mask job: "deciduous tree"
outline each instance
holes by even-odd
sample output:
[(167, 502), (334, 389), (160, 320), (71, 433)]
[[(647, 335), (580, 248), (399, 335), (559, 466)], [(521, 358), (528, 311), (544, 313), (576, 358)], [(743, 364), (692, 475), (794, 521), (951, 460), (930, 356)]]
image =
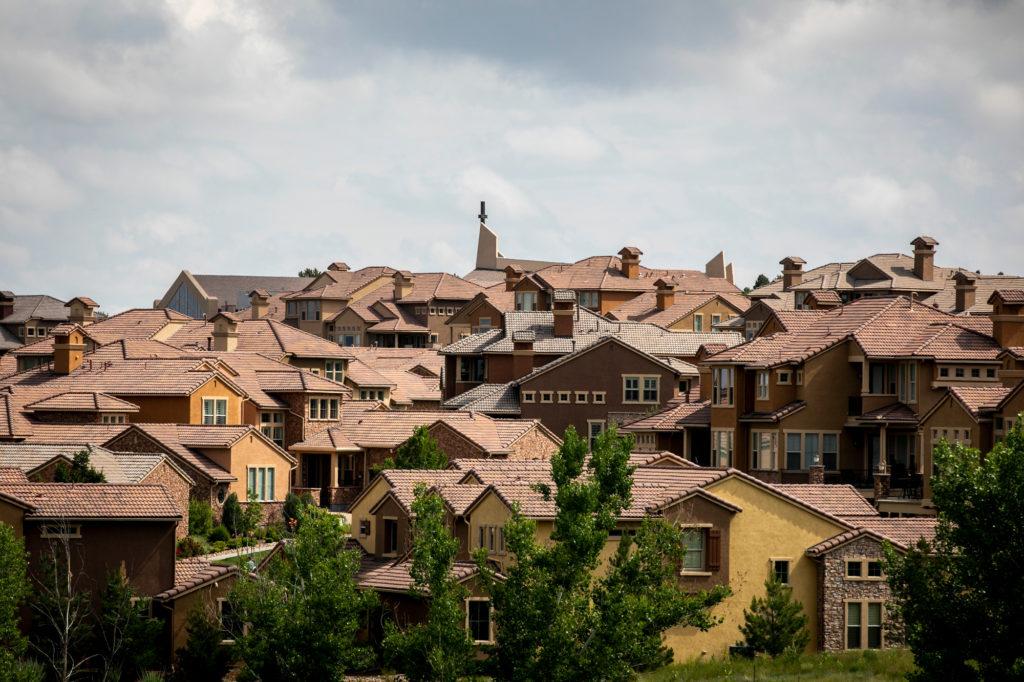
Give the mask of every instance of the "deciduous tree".
[(124, 575), (118, 571), (109, 577), (102, 598), (98, 632), (102, 648), (103, 680), (137, 679), (145, 671), (159, 665), (158, 641), (163, 628), (162, 621), (148, 616), (149, 600), (137, 597)]
[(448, 464), (448, 458), (428, 431), (427, 426), (421, 426), (416, 428), (413, 435), (406, 441), (400, 445), (394, 458), (387, 458), (374, 470), (395, 469), (444, 469)]
[(19, 608), (29, 593), (29, 584), (27, 578), (27, 559), (23, 540), (15, 535), (13, 527), (0, 521), (0, 671), (14, 669), (15, 661), (25, 652), (27, 641), (19, 629), (20, 617)]

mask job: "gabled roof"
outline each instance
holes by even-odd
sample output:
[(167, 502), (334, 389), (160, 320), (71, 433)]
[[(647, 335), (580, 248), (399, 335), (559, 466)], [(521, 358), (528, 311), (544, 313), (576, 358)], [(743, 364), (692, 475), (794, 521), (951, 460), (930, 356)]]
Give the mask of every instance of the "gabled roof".
[(653, 290), (655, 281), (661, 278), (673, 278), (680, 290), (739, 293), (738, 288), (726, 279), (707, 276), (703, 271), (680, 269), (652, 269), (640, 265), (637, 278), (626, 277), (622, 272), (622, 260), (615, 256), (592, 256), (571, 264), (550, 266), (536, 271), (533, 276), (548, 289), (560, 289), (641, 292)]
[(32, 474), (60, 459), (70, 462), (77, 453), (84, 449), (90, 450), (90, 466), (103, 473), (107, 483), (139, 483), (144, 479), (160, 464), (165, 461), (174, 469), (191, 485), (195, 482), (177, 465), (165, 455), (158, 453), (134, 453), (114, 452), (95, 444), (86, 443), (78, 444), (49, 444), (0, 442), (0, 467), (14, 467), (28, 474)]
[(28, 411), (90, 412), (114, 412), (137, 413), (140, 409), (137, 405), (114, 397), (104, 393), (92, 392), (70, 392), (59, 393), (24, 405), (23, 410)]
[(877, 515), (875, 509), (853, 486), (834, 484), (774, 484), (775, 488), (811, 506), (841, 518), (853, 516), (860, 517)]
[(70, 521), (115, 519), (132, 520), (177, 520), (181, 518), (181, 513), (163, 485), (94, 483), (83, 484), (71, 483), (0, 483), (0, 491), (17, 498), (34, 509), (26, 515), (26, 519), (41, 520), (66, 520)]
[(697, 376), (698, 372), (696, 366), (672, 358), (672, 364), (643, 350), (624, 339), (617, 336), (606, 336), (586, 346), (564, 355), (534, 370), (516, 381), (521, 386), (561, 366), (572, 362), (592, 351), (607, 345), (617, 345), (652, 363), (678, 375)]
[(234, 565), (220, 565), (211, 563), (207, 557), (193, 557), (175, 561), (175, 567), (174, 586), (152, 597), (158, 601), (172, 601), (218, 581), (231, 577), (238, 573), (238, 567)]
[(249, 275), (220, 275), (196, 274), (192, 276), (208, 297), (216, 297), (220, 306), (232, 305), (241, 307), (247, 303), (249, 293), (256, 289), (264, 289), (271, 293), (294, 292), (302, 289), (312, 282), (314, 278), (304, 277), (292, 277)]
[(654, 324), (667, 328), (694, 312), (699, 308), (717, 299), (733, 309), (737, 314), (742, 313), (750, 307), (750, 300), (743, 295), (717, 292), (675, 292), (672, 305), (663, 310), (659, 309), (657, 303), (657, 293), (652, 291), (633, 298), (607, 314), (610, 319), (643, 322)]
[(369, 266), (355, 271), (347, 270), (328, 270), (302, 287), (295, 288), (292, 293), (283, 296), (285, 301), (326, 299), (341, 300), (347, 300), (360, 290), (371, 284), (376, 283), (382, 286), (386, 286), (396, 271), (392, 268), (385, 266)]
[(65, 302), (53, 297), (45, 295), (15, 295), (12, 314), (0, 319), (1, 324), (20, 324), (32, 319), (48, 321), (62, 321), (67, 319), (68, 312), (65, 306)]
[(933, 541), (938, 521), (936, 518), (884, 518), (876, 516), (846, 517), (856, 527), (833, 536), (809, 548), (806, 552), (810, 557), (820, 557), (853, 541), (862, 538), (870, 538), (879, 543), (888, 541), (898, 550), (904, 551), (916, 544), (919, 539)]
[(485, 414), (502, 415), (521, 415), (518, 387), (515, 381), (501, 384), (481, 384), (444, 402), (442, 406), (448, 409), (480, 412)]

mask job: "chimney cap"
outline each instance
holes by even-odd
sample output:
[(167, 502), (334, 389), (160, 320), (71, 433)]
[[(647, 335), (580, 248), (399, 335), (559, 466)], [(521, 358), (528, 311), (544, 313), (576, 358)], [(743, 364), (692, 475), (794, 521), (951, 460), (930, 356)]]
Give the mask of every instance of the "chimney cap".
[(805, 260), (797, 256), (788, 256), (779, 261), (780, 264), (784, 266), (801, 266), (807, 263)]
[(52, 328), (51, 333), (53, 337), (63, 336), (67, 336), (76, 330), (84, 334), (85, 333), (82, 327), (75, 323), (61, 323)]
[(632, 258), (640, 258), (638, 257), (644, 253), (637, 247), (633, 246), (624, 246), (617, 254), (625, 258), (627, 257)]
[(959, 285), (972, 285), (976, 283), (977, 278), (975, 274), (962, 270), (958, 270), (953, 276), (954, 281)]
[(74, 302), (79, 301), (83, 306), (97, 308), (99, 304), (92, 299), (85, 296), (76, 297), (67, 302), (64, 307), (70, 307)]
[(1024, 289), (997, 289), (992, 293), (987, 302), (988, 304), (992, 304), (996, 302), (1013, 305), (1024, 305)]
[(215, 316), (210, 317), (208, 321), (213, 322), (220, 318), (224, 318), (230, 322), (236, 324), (240, 322), (240, 318), (235, 314), (231, 312), (225, 311), (221, 311), (214, 315)]
[(412, 272), (408, 270), (397, 270), (394, 275), (394, 279), (412, 280), (414, 276)]
[(504, 272), (508, 275), (515, 274), (521, 274), (525, 272), (525, 270), (519, 266), (514, 264), (509, 264), (504, 268)]
[(940, 243), (931, 236), (921, 235), (912, 240), (911, 245), (921, 248), (932, 248)]
[(258, 288), (253, 290), (248, 294), (251, 299), (255, 297), (262, 298), (270, 298), (271, 295), (267, 289), (263, 288)]
[(341, 261), (337, 261), (332, 263), (328, 266), (328, 270), (333, 271), (350, 271), (350, 266), (346, 263)]
[(571, 289), (555, 289), (552, 294), (552, 300), (555, 302), (575, 302), (577, 297), (575, 291)]
[(7, 290), (2, 290), (0, 293), (0, 300), (14, 300), (14, 292)]
[(660, 290), (674, 290), (677, 285), (676, 281), (670, 277), (661, 277), (654, 282), (655, 287)]
[(513, 332), (512, 336), (513, 342), (532, 342), (536, 340), (536, 333), (532, 330), (519, 330)]

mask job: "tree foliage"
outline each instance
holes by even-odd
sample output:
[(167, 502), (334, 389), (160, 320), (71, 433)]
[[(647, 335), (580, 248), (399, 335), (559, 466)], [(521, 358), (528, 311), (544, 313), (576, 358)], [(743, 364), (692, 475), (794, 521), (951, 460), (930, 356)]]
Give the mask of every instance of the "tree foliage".
[(265, 574), (254, 577), (242, 574), (232, 592), (230, 602), (238, 623), (248, 623), (248, 628), (233, 633), (237, 653), (247, 675), (265, 682), (299, 679), (338, 680), (349, 670), (362, 670), (372, 664), (374, 657), (371, 648), (357, 643), (357, 634), (368, 610), (376, 605), (376, 593), (359, 591), (354, 580), (360, 564), (358, 552), (346, 549), (347, 529), (336, 517), (316, 507), (304, 509), (296, 536), (271, 562)]
[(427, 622), (401, 630), (392, 623), (387, 623), (384, 644), (385, 660), (413, 682), (431, 680), (453, 682), (465, 676), (472, 661), (473, 647), (464, 625), (464, 600), (469, 593), (451, 574), (459, 546), (446, 524), (445, 506), (440, 496), (420, 484), (415, 491), (415, 500), (412, 505), (414, 520), (412, 527), (412, 574), (416, 596), (429, 599)]
[(304, 508), (310, 506), (315, 506), (314, 500), (309, 492), (305, 492), (300, 496), (290, 491), (286, 496), (283, 507), (283, 516), (286, 529), (290, 532), (294, 532), (296, 530), (302, 515)]
[[(536, 542), (536, 524), (516, 511), (505, 526), (506, 545), (516, 561), (505, 571), (505, 581), (497, 580), (482, 552), (476, 557), (496, 610), (496, 642), (490, 663), (494, 677), (505, 680), (631, 679), (637, 670), (657, 666), (671, 656), (662, 644), (662, 633), (671, 626), (686, 625), (707, 628), (715, 623), (706, 610), (726, 596), (723, 589), (696, 595), (683, 594), (673, 577), (682, 548), (681, 531), (650, 520), (641, 526), (635, 541), (626, 540), (613, 561), (606, 578), (594, 578), (600, 555), (631, 497), (632, 471), (628, 463), (633, 438), (619, 436), (613, 427), (599, 437), (588, 460), (587, 442), (570, 427), (558, 452), (551, 459), (556, 515), (550, 544)], [(552, 492), (542, 485), (538, 490), (547, 497)]]
[(977, 450), (941, 442), (934, 453), (938, 474), (932, 478), (932, 498), (938, 513), (937, 533), (933, 544), (923, 541), (902, 556), (887, 547), (886, 571), (893, 595), (892, 610), (902, 618), (906, 641), (913, 651), (918, 670), (915, 679), (999, 680), (1024, 678), (1024, 522), (1024, 420), (1021, 415), (1005, 439), (983, 458)]
[(27, 558), (23, 540), (15, 535), (13, 527), (0, 521), (0, 680), (4, 679), (2, 671), (15, 668), (15, 661), (25, 652), (27, 641), (20, 631), (20, 617), (19, 608), (29, 593), (29, 585), (27, 577)]
[(375, 471), (390, 469), (443, 469), (447, 467), (448, 461), (447, 455), (441, 450), (437, 442), (429, 432), (427, 426), (423, 425), (416, 428), (412, 436), (400, 445), (394, 458), (388, 457), (379, 465), (375, 467)]
[(189, 499), (189, 512), (188, 529), (189, 535), (196, 536), (209, 536), (213, 528), (213, 508), (207, 500)]
[(755, 282), (753, 286), (754, 289), (764, 286), (770, 283), (769, 278), (763, 273), (758, 275)]
[(753, 597), (750, 608), (744, 610), (744, 622), (739, 628), (744, 637), (744, 644), (757, 652), (766, 653), (775, 658), (784, 653), (801, 653), (810, 641), (810, 634), (806, 627), (808, 620), (801, 604), (792, 598), (792, 588), (781, 583), (774, 574), (765, 581), (766, 597)]
[(189, 613), (186, 623), (188, 637), (186, 646), (177, 650), (174, 679), (184, 682), (219, 682), (224, 679), (234, 660), (233, 647), (223, 644), (224, 634), (219, 622), (208, 609), (198, 606)]
[(236, 493), (232, 492), (226, 497), (222, 511), (222, 523), (233, 537), (244, 534), (245, 528), (245, 521), (243, 509)]
[(306, 267), (298, 272), (298, 277), (309, 277), (314, 278), (319, 276), (324, 273), (317, 268), (313, 267)]
[(55, 466), (54, 481), (62, 483), (101, 483), (106, 481), (104, 474), (91, 466), (90, 461), (91, 448), (87, 447), (75, 454), (70, 465), (62, 461)]
[(101, 646), (103, 663), (103, 680), (138, 679), (143, 672), (156, 666), (160, 663), (158, 647), (159, 637), (163, 628), (162, 622), (148, 615), (149, 599), (138, 599), (124, 575), (117, 571), (109, 577), (102, 596), (98, 633)]

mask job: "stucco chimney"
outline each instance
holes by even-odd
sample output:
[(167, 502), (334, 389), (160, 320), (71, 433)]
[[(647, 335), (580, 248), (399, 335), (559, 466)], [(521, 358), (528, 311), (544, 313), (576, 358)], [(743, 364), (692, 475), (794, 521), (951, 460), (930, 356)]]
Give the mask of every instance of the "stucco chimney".
[(61, 324), (53, 329), (54, 349), (53, 371), (59, 374), (70, 374), (82, 365), (85, 348), (84, 335), (81, 328), (76, 324)]
[(633, 246), (625, 246), (618, 253), (621, 260), (621, 271), (624, 276), (630, 279), (637, 279), (639, 275), (640, 256), (644, 253), (638, 248)]
[(269, 304), (270, 294), (266, 289), (258, 288), (249, 293), (251, 314), (251, 320), (258, 320), (266, 317), (269, 310)]
[(533, 370), (533, 347), (535, 339), (535, 332), (528, 330), (514, 331), (512, 335), (513, 345), (513, 378), (517, 379), (527, 375)]
[(656, 303), (658, 310), (662, 311), (666, 310), (674, 305), (674, 294), (676, 285), (673, 280), (663, 278), (659, 278), (655, 283), (656, 291)]
[(733, 273), (733, 264), (729, 263), (725, 269), (725, 278), (730, 284), (734, 284)]
[(1024, 347), (1024, 289), (1001, 289), (994, 292), (987, 301), (992, 307), (991, 319), (993, 324), (992, 336), (1002, 348), (1017, 347)]
[(523, 269), (514, 265), (509, 265), (504, 269), (505, 277), (505, 291), (512, 291), (522, 278), (524, 273)]
[(562, 338), (569, 338), (573, 337), (574, 320), (576, 312), (576, 292), (568, 289), (557, 289), (552, 293), (554, 324), (553, 332), (555, 337)]
[(934, 279), (934, 262), (935, 246), (939, 243), (933, 237), (923, 235), (914, 239), (911, 243), (914, 247), (914, 272), (915, 276), (922, 280), (931, 281)]
[(953, 278), (956, 284), (955, 303), (954, 312), (959, 313), (964, 312), (974, 306), (976, 302), (976, 277), (972, 274), (961, 270), (956, 273)]
[(233, 352), (237, 349), (238, 339), (238, 332), (239, 318), (232, 313), (222, 312), (211, 318), (210, 321), (214, 326), (214, 330), (212, 334), (213, 340), (213, 350), (221, 352)]
[(803, 266), (807, 262), (803, 259), (795, 256), (790, 256), (781, 260), (780, 263), (783, 267), (783, 284), (784, 290), (788, 290), (792, 287), (800, 284), (802, 280)]
[(331, 263), (328, 267), (328, 271), (337, 271), (339, 272), (350, 271), (350, 267), (347, 263), (338, 261)]
[(88, 297), (75, 297), (64, 305), (69, 309), (68, 318), (69, 323), (78, 324), (84, 326), (95, 322), (95, 311), (98, 305), (95, 301)]
[(403, 270), (395, 273), (393, 278), (394, 282), (394, 297), (395, 301), (400, 301), (411, 293), (413, 286), (413, 273), (407, 270)]

